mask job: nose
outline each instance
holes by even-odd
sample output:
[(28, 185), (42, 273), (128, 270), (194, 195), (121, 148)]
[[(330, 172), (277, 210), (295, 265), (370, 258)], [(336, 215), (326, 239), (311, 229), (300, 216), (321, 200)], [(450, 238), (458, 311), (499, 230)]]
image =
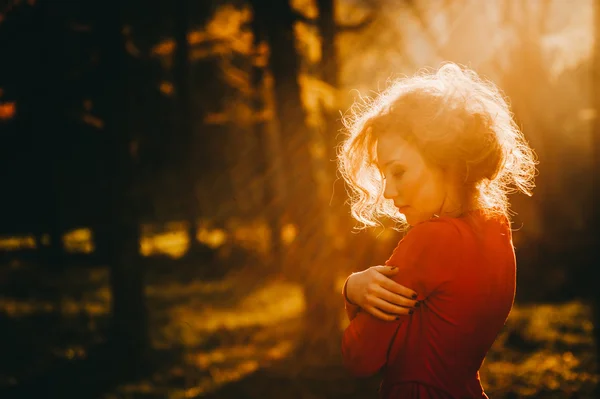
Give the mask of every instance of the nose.
[(394, 183), (389, 183), (386, 179), (384, 182), (384, 198), (388, 199), (392, 199), (398, 196), (398, 191)]

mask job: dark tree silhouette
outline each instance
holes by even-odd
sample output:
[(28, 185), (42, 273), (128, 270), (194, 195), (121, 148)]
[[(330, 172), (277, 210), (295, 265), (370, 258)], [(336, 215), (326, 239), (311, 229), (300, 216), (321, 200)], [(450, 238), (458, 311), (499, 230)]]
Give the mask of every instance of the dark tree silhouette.
[(251, 82), (252, 88), (251, 107), (255, 115), (253, 130), (256, 140), (258, 153), (257, 160), (257, 174), (262, 177), (263, 199), (266, 216), (271, 234), (270, 241), (270, 261), (275, 266), (280, 265), (283, 258), (283, 250), (281, 238), (283, 215), (283, 201), (285, 182), (285, 173), (283, 169), (280, 137), (277, 131), (269, 128), (268, 120), (265, 116), (269, 105), (266, 84), (267, 68), (261, 63), (265, 57), (262, 48), (266, 41), (264, 29), (264, 22), (260, 20), (261, 15), (255, 15), (252, 21), (252, 28), (254, 36), (254, 51), (251, 72)]
[(188, 226), (188, 233), (190, 241), (190, 251), (194, 253), (198, 243), (196, 239), (197, 225), (199, 217), (198, 207), (199, 205), (195, 193), (196, 180), (194, 170), (194, 146), (195, 126), (192, 117), (192, 103), (191, 89), (190, 46), (188, 41), (189, 25), (189, 0), (176, 0), (173, 4), (175, 8), (175, 30), (174, 34), (176, 45), (174, 60), (174, 72), (173, 70), (179, 117), (179, 131), (176, 136), (179, 146), (175, 147), (179, 149), (181, 162), (180, 166), (184, 176), (182, 183), (187, 189), (185, 197)]
[[(336, 44), (336, 36), (339, 31), (335, 19), (335, 0), (317, 0), (318, 14), (317, 24), (321, 39), (320, 78), (334, 90), (334, 98), (336, 98), (340, 83), (339, 73), (340, 65), (338, 52)], [(328, 173), (332, 181), (333, 192), (331, 198), (330, 213), (336, 216), (336, 226), (348, 229), (350, 225), (349, 214), (345, 206), (346, 194), (343, 180), (337, 178), (337, 148), (339, 143), (342, 126), (339, 113), (335, 109), (331, 110), (322, 105), (324, 115), (323, 128), (327, 144), (328, 166)], [(338, 105), (336, 100), (334, 106)]]
[[(62, 191), (65, 187), (62, 180), (65, 158), (65, 138), (68, 127), (67, 112), (68, 96), (64, 87), (66, 76), (66, 72), (64, 47), (57, 48), (56, 43), (63, 43), (67, 30), (65, 13), (58, 7), (52, 7), (48, 1), (42, 1), (34, 6), (27, 4), (15, 6), (7, 23), (3, 27), (5, 40), (3, 49), (8, 56), (3, 65), (6, 92), (18, 103), (15, 125), (17, 135), (21, 137), (22, 159), (26, 160), (29, 165), (22, 165), (31, 172), (23, 174), (23, 183), (28, 187), (23, 192), (35, 198), (33, 207), (26, 210), (33, 215), (34, 223), (28, 223), (35, 238), (41, 261), (54, 268), (62, 266), (64, 251), (62, 238), (65, 228), (63, 221)], [(43, 242), (42, 237), (47, 234), (49, 238), (47, 245)], [(21, 218), (26, 216), (19, 212)]]
[[(600, 111), (600, 1), (596, 0), (594, 3), (594, 46), (592, 67), (593, 79), (593, 105), (596, 111), (597, 115), (594, 120), (593, 137), (593, 156), (592, 163), (593, 195), (591, 219), (592, 221), (589, 225), (590, 233), (592, 236), (590, 252), (591, 257), (589, 265), (589, 269), (594, 278), (587, 278), (591, 283), (590, 287), (592, 303), (594, 314), (594, 336), (596, 344), (597, 370), (600, 370), (600, 290), (595, 284), (599, 279), (598, 265), (600, 265), (600, 209), (598, 205), (600, 202), (600, 118), (597, 116)], [(600, 381), (596, 388), (596, 397), (600, 398)]]
[[(182, 173), (182, 181), (186, 218), (188, 222), (188, 233), (190, 240), (189, 254), (198, 254), (202, 248), (206, 250), (196, 238), (199, 219), (202, 215), (198, 195), (198, 172), (206, 171), (209, 167), (209, 152), (205, 150), (206, 146), (198, 146), (198, 127), (197, 120), (202, 120), (206, 113), (206, 109), (199, 109), (192, 95), (192, 62), (190, 56), (191, 47), (188, 38), (190, 30), (190, 0), (178, 0), (173, 3), (174, 7), (174, 36), (176, 44), (173, 73), (178, 110), (178, 120), (176, 124), (178, 132), (175, 136), (176, 143), (175, 147), (180, 163), (178, 167)], [(194, 16), (199, 18), (201, 24), (205, 24), (212, 13), (212, 2), (201, 2), (194, 10)], [(200, 136), (201, 141), (206, 138)], [(198, 154), (199, 149), (204, 151)]]
[(103, 91), (100, 97), (101, 106), (106, 128), (105, 132), (110, 153), (106, 154), (107, 165), (107, 173), (111, 181), (110, 196), (106, 204), (107, 228), (111, 233), (108, 240), (108, 255), (110, 270), (110, 285), (112, 297), (112, 315), (109, 341), (112, 347), (120, 356), (121, 365), (131, 372), (139, 371), (143, 365), (149, 350), (148, 318), (145, 300), (143, 272), (139, 247), (140, 237), (140, 223), (135, 193), (137, 161), (136, 147), (137, 143), (133, 141), (128, 120), (128, 111), (131, 97), (129, 79), (134, 72), (130, 70), (123, 32), (123, 0), (103, 1), (98, 8), (98, 32), (100, 36), (102, 83)]

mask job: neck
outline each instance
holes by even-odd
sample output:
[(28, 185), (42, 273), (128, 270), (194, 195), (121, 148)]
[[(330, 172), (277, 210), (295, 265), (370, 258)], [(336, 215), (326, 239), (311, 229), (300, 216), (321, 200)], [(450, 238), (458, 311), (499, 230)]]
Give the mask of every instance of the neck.
[(439, 216), (459, 217), (465, 213), (475, 209), (476, 207), (474, 202), (471, 198), (471, 196), (456, 189), (447, 190), (447, 194), (440, 208)]

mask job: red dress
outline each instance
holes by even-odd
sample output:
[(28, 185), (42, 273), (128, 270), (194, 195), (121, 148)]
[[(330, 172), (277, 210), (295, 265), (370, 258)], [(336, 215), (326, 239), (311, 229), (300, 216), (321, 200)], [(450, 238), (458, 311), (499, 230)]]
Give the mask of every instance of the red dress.
[(343, 334), (342, 347), (344, 365), (354, 376), (370, 376), (381, 370), (384, 374), (379, 397), (388, 399), (395, 398), (487, 398), (479, 379), (479, 369), (488, 351), (505, 323), (513, 304), (515, 293), (516, 264), (509, 223), (505, 217), (487, 217), (479, 210), (458, 218), (441, 217), (414, 226), (400, 242), (386, 264), (396, 266), (400, 269), (393, 279), (418, 293), (418, 300), (423, 301), (412, 314), (391, 322), (379, 320), (346, 301), (346, 309), (351, 322)]

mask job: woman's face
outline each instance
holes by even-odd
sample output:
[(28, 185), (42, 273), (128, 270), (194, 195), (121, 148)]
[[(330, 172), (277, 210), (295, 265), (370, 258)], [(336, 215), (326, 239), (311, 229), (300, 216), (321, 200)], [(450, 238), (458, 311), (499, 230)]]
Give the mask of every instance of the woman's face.
[(385, 133), (380, 136), (377, 143), (378, 166), (384, 176), (384, 198), (393, 200), (395, 205), (406, 218), (408, 225), (414, 225), (429, 219), (435, 214), (440, 215), (445, 204), (448, 191), (448, 182), (441, 169), (428, 164), (414, 145), (401, 138), (399, 134)]

